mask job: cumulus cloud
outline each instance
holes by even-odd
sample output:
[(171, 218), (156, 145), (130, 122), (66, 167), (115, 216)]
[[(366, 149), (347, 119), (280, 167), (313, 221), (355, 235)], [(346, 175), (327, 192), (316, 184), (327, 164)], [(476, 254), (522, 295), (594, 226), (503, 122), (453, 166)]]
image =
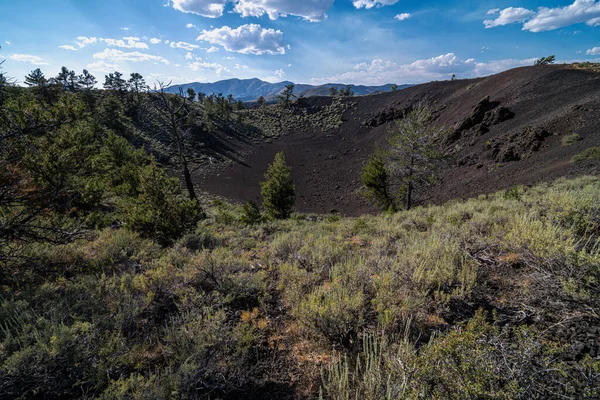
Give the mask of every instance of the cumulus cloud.
[(90, 37), (78, 36), (76, 40), (76, 44), (81, 48), (83, 48), (91, 44), (97, 43), (98, 39), (95, 37)]
[(553, 30), (578, 23), (587, 22), (593, 25), (596, 19), (600, 18), (600, 1), (590, 0), (575, 0), (574, 3), (568, 6), (559, 8), (552, 8), (540, 7), (536, 15), (524, 24), (523, 29), (533, 32), (539, 32)]
[(188, 60), (192, 60), (194, 57), (193, 53), (189, 52), (188, 52), (185, 57), (187, 61)]
[(249, 67), (247, 65), (237, 64), (233, 67), (238, 70), (248, 69)]
[(353, 5), (358, 9), (363, 8), (370, 9), (374, 7), (378, 8), (389, 5), (393, 5), (399, 2), (399, 0), (353, 0)]
[(33, 65), (50, 65), (41, 58), (37, 56), (25, 54), (13, 54), (6, 57), (8, 59), (15, 61), (32, 64)]
[(95, 72), (107, 73), (118, 70), (120, 69), (119, 65), (114, 63), (108, 63), (104, 61), (96, 61), (98, 62), (91, 63), (87, 65), (87, 67), (90, 71)]
[(209, 18), (217, 18), (222, 16), (226, 5), (229, 0), (172, 0), (172, 7), (179, 11), (186, 13), (190, 13)]
[(187, 23), (189, 24), (186, 24), (186, 28), (190, 29), (193, 28), (197, 28), (197, 26), (191, 23)]
[(147, 49), (150, 47), (145, 43), (140, 41), (140, 38), (136, 37), (123, 37), (122, 39), (100, 38), (99, 41), (105, 43), (109, 46), (114, 47), (126, 48)]
[(209, 53), (214, 53), (219, 51), (219, 48), (218, 48), (214, 46), (209, 47), (211, 48), (206, 49), (206, 52)]
[(104, 51), (99, 53), (95, 53), (93, 56), (94, 59), (107, 60), (118, 61), (122, 61), (141, 62), (150, 61), (159, 62), (165, 64), (169, 64), (169, 61), (164, 58), (160, 56), (154, 55), (138, 52), (125, 52), (120, 50), (112, 49), (105, 49)]
[(426, 59), (418, 60), (408, 64), (398, 64), (388, 60), (376, 59), (368, 63), (360, 63), (355, 66), (354, 70), (321, 79), (312, 79), (313, 83), (320, 84), (331, 82), (349, 83), (371, 85), (378, 85), (395, 82), (400, 83), (418, 83), (436, 80), (447, 80), (455, 73), (457, 77), (464, 78), (483, 76), (498, 73), (518, 66), (531, 65), (535, 59), (518, 60), (514, 59), (501, 60), (484, 63), (471, 58), (466, 60), (459, 59), (453, 52)]
[(535, 15), (535, 12), (524, 8), (519, 8), (509, 7), (499, 12), (499, 16), (493, 20), (485, 20), (484, 23), (485, 27), (489, 29), (494, 27), (507, 25), (518, 22), (523, 22)]
[(586, 52), (586, 54), (591, 55), (600, 55), (600, 47), (593, 47), (595, 48), (588, 49)]
[(489, 28), (505, 25), (517, 22), (523, 22), (523, 30), (533, 32), (539, 32), (555, 30), (571, 25), (585, 22), (590, 26), (600, 26), (600, 1), (592, 0), (575, 0), (570, 6), (551, 8), (541, 7), (536, 11), (520, 8), (516, 8), (510, 7), (500, 11), (499, 17), (494, 20), (485, 20), (484, 25)]
[(399, 21), (403, 21), (408, 19), (412, 17), (412, 14), (408, 13), (402, 13), (397, 15), (393, 18)]
[(223, 46), (227, 51), (248, 54), (260, 55), (265, 54), (285, 54), (285, 47), (283, 44), (283, 34), (280, 30), (266, 29), (256, 24), (243, 25), (235, 29), (226, 26), (208, 31), (204, 30), (197, 39), (212, 44), (217, 44)]
[(161, 39), (155, 38), (151, 38), (150, 41), (151, 44), (159, 44), (163, 41)]
[[(299, 17), (309, 21), (317, 22), (325, 20), (327, 17), (326, 11), (333, 5), (334, 0), (172, 0), (172, 7), (182, 12), (191, 13), (211, 18), (217, 18), (222, 16), (228, 3), (233, 3), (233, 12), (238, 13), (243, 17), (259, 17), (267, 14), (271, 20), (290, 15)], [(374, 2), (378, 4), (393, 4), (400, 0), (379, 0)], [(188, 28), (196, 27), (192, 24), (186, 24)], [(361, 0), (370, 3), (374, 1), (371, 0)]]
[(289, 15), (297, 16), (309, 21), (315, 22), (324, 21), (327, 17), (326, 11), (333, 5), (334, 0), (243, 0), (239, 0), (234, 7), (234, 11), (238, 13), (243, 17), (259, 17), (266, 14), (270, 19), (274, 20), (280, 17), (285, 17)]
[(199, 46), (185, 42), (170, 42), (170, 47), (172, 48), (183, 49), (189, 51), (195, 50), (195, 49), (199, 48)]
[(72, 51), (75, 51), (79, 50), (72, 45), (62, 45), (57, 47), (59, 47), (59, 48)]
[(224, 75), (231, 74), (231, 72), (227, 67), (217, 63), (210, 63), (201, 61), (197, 61), (189, 64), (188, 63), (188, 67), (193, 71), (206, 70), (211, 71), (217, 75), (220, 76)]
[(499, 8), (496, 8), (488, 10), (487, 15), (493, 15), (498, 13), (502, 10)]
[(280, 79), (284, 79), (283, 78), (285, 75), (285, 71), (282, 69), (278, 69), (280, 70), (275, 71), (275, 76)]

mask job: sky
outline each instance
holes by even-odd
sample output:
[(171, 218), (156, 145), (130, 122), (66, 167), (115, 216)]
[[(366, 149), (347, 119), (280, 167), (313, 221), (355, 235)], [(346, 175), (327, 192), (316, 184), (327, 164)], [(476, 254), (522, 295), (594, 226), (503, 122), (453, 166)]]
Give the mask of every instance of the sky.
[(519, 66), (533, 64), (534, 59), (554, 54), (559, 62), (600, 61), (600, 0), (460, 0), (456, 1), (390, 0), (1, 0), (0, 5), (0, 56), (5, 74), (21, 82), (30, 71), (39, 68), (49, 77), (55, 76), (63, 65), (79, 73), (86, 68), (102, 83), (106, 74), (116, 70), (128, 75), (133, 72), (141, 73), (150, 84), (159, 81), (168, 83), (209, 82), (233, 78), (259, 78), (270, 82), (287, 81), (312, 84), (336, 83), (374, 85), (416, 83), (449, 79), (454, 74), (459, 78), (486, 76)]

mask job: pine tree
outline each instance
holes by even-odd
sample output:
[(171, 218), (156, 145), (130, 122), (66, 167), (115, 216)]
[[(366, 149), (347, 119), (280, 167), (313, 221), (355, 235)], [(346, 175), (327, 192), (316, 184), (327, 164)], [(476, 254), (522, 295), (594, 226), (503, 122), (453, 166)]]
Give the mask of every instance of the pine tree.
[(275, 156), (275, 160), (269, 167), (265, 175), (266, 181), (261, 182), (261, 193), (263, 197), (263, 206), (266, 216), (271, 219), (285, 219), (289, 217), (295, 202), (295, 188), (294, 183), (291, 177), (291, 169), (287, 166), (284, 154), (281, 152)]
[(290, 104), (293, 97), (297, 97), (293, 94), (295, 86), (294, 84), (290, 84), (285, 87), (285, 88), (277, 97), (278, 100), (280, 104), (287, 108)]
[(80, 86), (87, 90), (91, 89), (97, 84), (97, 80), (94, 76), (90, 74), (88, 70), (84, 69), (82, 74), (78, 77), (78, 82)]
[(48, 82), (40, 68), (37, 68), (25, 77), (24, 83), (28, 86), (31, 87), (41, 87), (45, 86)]
[(436, 180), (438, 167), (445, 156), (442, 150), (442, 141), (447, 129), (435, 127), (432, 120), (432, 114), (430, 108), (422, 104), (416, 104), (412, 111), (406, 114), (403, 119), (395, 121), (393, 126), (390, 130), (391, 137), (389, 141), (391, 146), (388, 156), (392, 173), (398, 178), (400, 191), (405, 199), (405, 207), (408, 211), (412, 206), (415, 189), (431, 184)]

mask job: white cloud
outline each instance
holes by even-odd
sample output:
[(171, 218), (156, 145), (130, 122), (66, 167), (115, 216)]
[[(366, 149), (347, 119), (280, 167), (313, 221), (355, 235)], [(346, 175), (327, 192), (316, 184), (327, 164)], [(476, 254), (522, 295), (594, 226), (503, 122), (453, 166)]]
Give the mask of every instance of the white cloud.
[(138, 62), (151, 61), (160, 62), (164, 64), (169, 64), (169, 61), (164, 58), (160, 56), (153, 55), (139, 52), (125, 52), (120, 50), (112, 49), (105, 49), (102, 53), (94, 53), (93, 58), (96, 59), (118, 61), (127, 61)]
[(283, 34), (280, 30), (266, 29), (256, 24), (243, 25), (235, 29), (226, 26), (209, 31), (205, 30), (200, 35), (197, 40), (207, 41), (211, 44), (217, 44), (223, 46), (228, 52), (236, 52), (244, 54), (252, 54), (256, 55), (267, 54), (285, 54), (285, 48), (282, 42)]
[(489, 29), (494, 27), (507, 25), (518, 22), (523, 22), (535, 15), (535, 12), (524, 8), (517, 8), (509, 7), (499, 12), (499, 16), (493, 20), (485, 20), (484, 23), (485, 27)]
[(595, 48), (588, 49), (586, 52), (586, 54), (591, 55), (600, 55), (600, 47), (593, 47)]
[(248, 69), (249, 67), (246, 65), (237, 64), (233, 67), (238, 70)]
[(172, 48), (183, 49), (189, 51), (195, 50), (195, 49), (199, 48), (199, 46), (185, 42), (170, 42), (170, 47)]
[(228, 60), (235, 60), (236, 58), (232, 56), (226, 56), (228, 57), (223, 57), (223, 59)]
[[(228, 3), (234, 3), (233, 12), (241, 14), (242, 17), (259, 17), (264, 15), (268, 15), (270, 19), (274, 20), (280, 17), (287, 17), (288, 15), (297, 16), (310, 21), (316, 22), (325, 20), (327, 17), (326, 11), (333, 5), (334, 0), (172, 0), (172, 6), (177, 10), (187, 13), (191, 13), (210, 18), (217, 18), (223, 15), (225, 8)], [(378, 0), (377, 3), (392, 4), (400, 0)], [(188, 28), (196, 27), (192, 24), (186, 24)]]
[(474, 59), (461, 60), (453, 52), (428, 59), (417, 60), (409, 64), (398, 64), (391, 61), (380, 59), (373, 60), (369, 63), (362, 63), (355, 66), (353, 71), (349, 71), (341, 74), (320, 79), (312, 79), (313, 83), (322, 84), (330, 82), (372, 85), (379, 85), (389, 83), (418, 83), (436, 80), (447, 80), (455, 73), (457, 77), (464, 78), (483, 76), (498, 73), (519, 66), (532, 65), (535, 59), (516, 60), (512, 59), (492, 61), (487, 63), (478, 62)]
[(57, 47), (59, 47), (59, 48), (67, 50), (75, 51), (79, 50), (77, 48), (72, 45), (62, 45)]
[(130, 28), (128, 27), (122, 27), (121, 30), (126, 31), (130, 31)]
[(196, 62), (188, 64), (188, 67), (193, 71), (203, 70), (207, 70), (211, 71), (217, 75), (220, 76), (232, 73), (227, 67), (217, 63), (212, 63), (197, 61)]
[(83, 48), (87, 46), (88, 45), (96, 43), (99, 40), (95, 37), (90, 37), (79, 36), (76, 40), (76, 44), (81, 48)]
[(217, 18), (222, 16), (226, 4), (229, 0), (172, 0), (172, 6), (177, 10), (186, 13), (190, 13), (210, 18)]
[(140, 41), (139, 37), (124, 37), (120, 39), (100, 38), (99, 41), (103, 42), (110, 46), (124, 48), (149, 49), (148, 45), (145, 43)]
[(7, 45), (11, 45), (11, 42), (10, 41), (6, 41), (5, 42)]
[(155, 38), (151, 38), (150, 41), (151, 44), (159, 44), (163, 41), (161, 39)]
[(575, 0), (573, 4), (560, 8), (552, 8), (540, 7), (536, 15), (523, 26), (523, 30), (527, 30), (533, 32), (539, 32), (553, 30), (579, 23), (586, 22), (593, 24), (596, 19), (600, 17), (600, 1), (590, 0)]
[(215, 47), (216, 46), (212, 46), (205, 51), (208, 53), (214, 53), (219, 51), (219, 48)]
[(194, 57), (193, 53), (189, 52), (188, 52), (185, 57), (187, 61), (188, 60), (192, 60)]
[(283, 79), (283, 78), (285, 75), (285, 71), (282, 69), (278, 69), (280, 70), (275, 71), (275, 76), (279, 78), (279, 79)]
[(315, 22), (324, 21), (327, 17), (326, 11), (333, 5), (334, 0), (239, 0), (234, 7), (234, 11), (238, 13), (243, 17), (259, 17), (265, 14), (268, 15), (271, 20), (275, 20), (280, 17), (285, 17), (289, 15), (297, 16), (309, 21)]
[(108, 63), (104, 61), (96, 61), (98, 62), (91, 63), (87, 65), (87, 67), (90, 71), (95, 72), (107, 73), (115, 71), (120, 69), (119, 65), (117, 64), (112, 63)]
[(191, 23), (187, 23), (189, 24), (186, 24), (186, 28), (190, 29), (193, 28), (197, 28), (197, 26)]
[(394, 19), (401, 21), (407, 20), (408, 19), (412, 17), (412, 14), (408, 13), (402, 13), (395, 16)]
[(533, 32), (539, 32), (555, 30), (571, 25), (585, 22), (590, 26), (600, 26), (600, 1), (592, 0), (574, 0), (573, 4), (563, 7), (550, 8), (544, 7), (539, 7), (537, 11), (534, 11), (522, 8), (507, 8), (501, 11), (499, 17), (494, 20), (485, 20), (484, 25), (489, 28), (505, 25), (517, 22), (524, 22), (522, 30)]
[(495, 8), (490, 10), (487, 12), (487, 15), (493, 15), (498, 13), (502, 10), (499, 8)]
[(396, 4), (400, 0), (353, 0), (353, 5), (358, 9), (363, 8), (370, 9), (374, 7), (379, 8), (383, 6), (392, 5)]
[(32, 64), (33, 65), (50, 65), (41, 58), (37, 56), (24, 54), (13, 54), (6, 57), (9, 59), (15, 61)]

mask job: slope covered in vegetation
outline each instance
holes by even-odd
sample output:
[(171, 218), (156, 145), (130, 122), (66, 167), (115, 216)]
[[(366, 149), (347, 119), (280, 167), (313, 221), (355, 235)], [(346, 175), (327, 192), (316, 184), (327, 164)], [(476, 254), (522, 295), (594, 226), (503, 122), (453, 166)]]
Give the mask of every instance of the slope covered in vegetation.
[[(219, 201), (205, 201), (177, 179), (170, 178), (161, 162), (130, 144), (147, 139), (139, 131), (143, 125), (175, 143), (167, 153), (175, 155), (168, 165), (183, 176), (192, 163), (181, 135), (235, 125), (231, 103), (218, 100), (205, 109), (185, 98), (154, 93), (144, 96), (118, 87), (102, 93), (52, 84), (28, 90), (10, 87), (0, 81), (0, 397), (10, 399), (150, 399), (320, 398), (330, 399), (433, 398), (596, 398), (600, 397), (599, 310), (600, 248), (600, 179), (590, 176), (518, 188), (438, 206), (417, 207), (405, 212), (355, 218), (294, 213), (288, 220), (264, 220), (255, 206), (238, 207)], [(271, 205), (288, 210), (295, 193), (284, 158), (279, 156), (269, 176), (280, 185), (263, 184), (263, 194), (273, 195)], [(213, 113), (214, 117), (197, 118), (197, 111)]]

